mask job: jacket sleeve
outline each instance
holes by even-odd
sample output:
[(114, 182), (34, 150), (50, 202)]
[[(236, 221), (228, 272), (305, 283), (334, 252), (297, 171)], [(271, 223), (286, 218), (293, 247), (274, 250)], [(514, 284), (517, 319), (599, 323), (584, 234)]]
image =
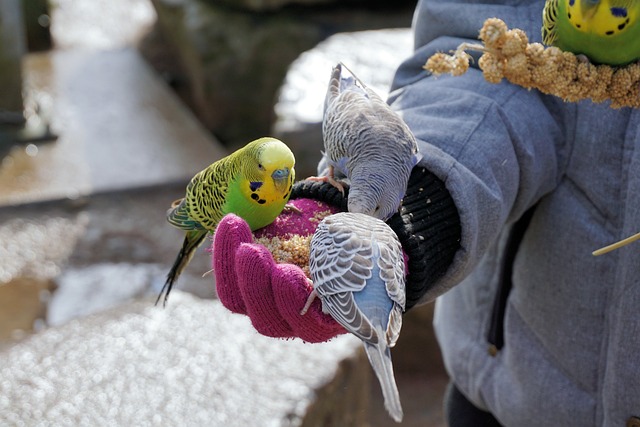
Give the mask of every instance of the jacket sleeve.
[(465, 278), (480, 259), (485, 251), (497, 238), (503, 227), (519, 218), (526, 210), (557, 185), (564, 166), (565, 137), (570, 107), (566, 107), (560, 100), (518, 87), (505, 81), (497, 85), (486, 82), (477, 68), (471, 68), (463, 77), (432, 76), (421, 67), (431, 55), (439, 51), (451, 51), (464, 41), (474, 41), (485, 19), (494, 16), (500, 17), (512, 28), (522, 28), (535, 40), (539, 38), (544, 1), (517, 2), (517, 7), (505, 3), (483, 4), (475, 1), (455, 2), (428, 0), (419, 2), (414, 19), (416, 49), (414, 55), (403, 63), (396, 74), (389, 101), (393, 108), (399, 112), (417, 137), (424, 157), (420, 164), (444, 182), (458, 211), (461, 228), (460, 247), (446, 273), (425, 291), (420, 302), (432, 300)]

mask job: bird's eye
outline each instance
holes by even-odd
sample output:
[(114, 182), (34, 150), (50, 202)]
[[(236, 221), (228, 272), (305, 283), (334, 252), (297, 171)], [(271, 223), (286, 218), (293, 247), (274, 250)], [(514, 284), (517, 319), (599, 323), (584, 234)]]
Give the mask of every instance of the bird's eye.
[(258, 167), (260, 170), (265, 170), (264, 166), (260, 163), (259, 162)]
[(289, 174), (289, 169), (287, 168), (283, 169), (277, 169), (273, 172), (272, 177), (275, 179), (281, 179), (286, 178)]

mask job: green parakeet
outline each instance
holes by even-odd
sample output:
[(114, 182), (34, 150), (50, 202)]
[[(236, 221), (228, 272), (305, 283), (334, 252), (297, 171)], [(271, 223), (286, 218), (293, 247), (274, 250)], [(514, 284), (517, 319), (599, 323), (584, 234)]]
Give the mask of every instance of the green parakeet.
[(253, 231), (271, 223), (281, 213), (289, 199), (295, 176), (295, 158), (290, 149), (282, 142), (274, 138), (267, 137), (253, 141), (228, 156), (217, 161), (195, 175), (187, 185), (185, 197), (174, 202), (167, 212), (167, 219), (174, 226), (186, 232), (182, 247), (168, 275), (158, 299), (164, 294), (165, 304), (174, 283), (180, 274), (188, 264), (198, 247), (209, 233), (214, 231), (220, 220), (228, 213), (233, 213), (243, 218)]
[(640, 0), (547, 0), (544, 8), (543, 17), (542, 37), (545, 44), (555, 46), (565, 51), (584, 55), (592, 62), (614, 66), (619, 66), (640, 60)]

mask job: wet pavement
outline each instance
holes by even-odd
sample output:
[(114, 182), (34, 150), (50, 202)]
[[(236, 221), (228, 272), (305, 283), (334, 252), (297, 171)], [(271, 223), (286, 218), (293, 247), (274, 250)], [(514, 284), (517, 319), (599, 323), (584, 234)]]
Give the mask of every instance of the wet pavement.
[[(117, 277), (116, 270), (131, 270), (125, 263), (144, 263), (148, 272), (148, 286), (154, 286), (161, 276), (158, 265), (167, 265), (180, 247), (181, 234), (167, 225), (164, 214), (171, 202), (183, 194), (186, 182), (197, 172), (228, 152), (205, 131), (192, 115), (132, 47), (108, 51), (60, 50), (28, 55), (24, 62), (25, 104), (39, 103), (43, 118), (49, 121), (57, 140), (48, 143), (15, 146), (0, 162), (0, 282), (5, 294), (14, 289), (13, 280), (24, 279), (53, 282), (24, 311), (42, 312), (51, 290), (58, 286), (63, 288), (56, 298), (56, 311), (67, 310), (75, 312), (78, 299), (61, 300), (71, 273), (62, 276), (60, 272), (82, 267), (96, 265), (111, 271), (97, 276), (102, 278)], [(98, 286), (88, 279), (86, 284), (98, 300), (125, 301), (116, 286)], [(208, 289), (208, 297), (213, 294), (211, 283), (197, 280), (196, 288)], [(131, 292), (126, 296), (133, 297), (140, 293)], [(0, 318), (0, 325), (10, 325)], [(90, 312), (84, 304), (83, 313)], [(12, 330), (3, 335), (15, 335)]]
[(24, 60), (26, 104), (39, 102), (43, 117), (49, 117), (52, 131), (59, 136), (57, 141), (39, 145), (17, 146), (2, 161), (0, 172), (0, 206), (39, 201), (81, 197), (96, 193), (149, 186), (186, 180), (213, 160), (225, 155), (227, 151), (214, 141), (133, 48), (125, 48), (112, 51), (87, 52), (83, 50), (55, 51), (30, 55)]

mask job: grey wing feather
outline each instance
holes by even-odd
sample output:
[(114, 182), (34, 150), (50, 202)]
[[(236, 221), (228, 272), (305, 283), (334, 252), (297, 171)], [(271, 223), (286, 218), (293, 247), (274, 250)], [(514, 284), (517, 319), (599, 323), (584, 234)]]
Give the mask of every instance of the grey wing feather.
[(312, 238), (310, 253), (310, 270), (314, 288), (322, 300), (323, 309), (331, 315), (335, 320), (360, 339), (376, 343), (378, 338), (373, 327), (369, 321), (357, 307), (352, 293), (361, 291), (372, 274), (373, 266), (371, 242), (363, 239), (346, 224), (340, 221), (340, 214), (325, 218), (318, 226)]
[(330, 223), (326, 218), (317, 228), (311, 241), (310, 258), (310, 269), (313, 281), (317, 286), (317, 292), (321, 295), (329, 295), (340, 292), (357, 292), (363, 289), (373, 269), (372, 251), (371, 244), (340, 223)]
[(356, 304), (352, 293), (347, 292), (337, 293), (327, 297), (322, 300), (323, 308), (330, 315), (347, 330), (362, 340), (374, 344), (378, 344), (380, 339), (374, 327), (366, 316), (361, 312)]
[(391, 311), (389, 315), (388, 323), (386, 331), (386, 341), (391, 348), (395, 346), (400, 334), (402, 323), (402, 314), (403, 310), (400, 306), (396, 305)]
[[(311, 241), (310, 260), (310, 270), (315, 290), (322, 299), (324, 308), (333, 318), (358, 337), (375, 344), (380, 339), (384, 339), (392, 346), (396, 342), (400, 329), (405, 302), (404, 275), (404, 263), (401, 246), (395, 234), (384, 222), (362, 214), (340, 213), (325, 218), (317, 228)], [(385, 284), (388, 296), (395, 304), (389, 316), (388, 326), (385, 337), (378, 337), (370, 322), (357, 306), (352, 293), (362, 291), (373, 274), (374, 266), (374, 244), (377, 245), (379, 255), (376, 262), (380, 270), (380, 276)]]
[(402, 120), (378, 94), (367, 86), (352, 72), (343, 63), (338, 63), (332, 70), (324, 105), (323, 131), (325, 142), (325, 149), (330, 158), (334, 161), (349, 154), (349, 145), (360, 138), (359, 131), (373, 124), (378, 127), (382, 124), (389, 126), (395, 132), (400, 130), (398, 141), (409, 141), (411, 152), (417, 162), (420, 158), (416, 141), (406, 125)]
[[(335, 166), (340, 159), (346, 158), (348, 154), (347, 149), (348, 144), (341, 138), (337, 137), (337, 131), (341, 128), (340, 124), (342, 119), (339, 113), (345, 109), (341, 107), (344, 103), (341, 99), (342, 90), (341, 89), (341, 64), (338, 64), (332, 71), (328, 89), (325, 99), (322, 127), (325, 152), (329, 164)], [(345, 169), (340, 171), (347, 176)]]
[(395, 346), (400, 333), (402, 322), (402, 313), (406, 305), (405, 272), (404, 260), (401, 245), (395, 234), (385, 223), (375, 222), (371, 225), (374, 227), (374, 234), (380, 242), (378, 246), (380, 250), (380, 255), (378, 259), (379, 272), (381, 278), (385, 284), (386, 290), (389, 297), (395, 304), (389, 314), (386, 331), (386, 341), (390, 347)]
[[(350, 70), (342, 63), (338, 63), (333, 69), (331, 75), (327, 92), (324, 104), (324, 113), (326, 114), (328, 109), (334, 101), (338, 99), (341, 95), (345, 94), (349, 91), (352, 91), (354, 95), (359, 97), (368, 98), (372, 101), (385, 103), (384, 102), (377, 93), (368, 87)], [(343, 75), (343, 69), (348, 71), (349, 76)]]
[(406, 297), (405, 282), (404, 278), (405, 274), (405, 268), (401, 245), (397, 237), (390, 227), (384, 223), (372, 221), (371, 227), (374, 227), (374, 234), (379, 242), (380, 256), (378, 259), (378, 265), (380, 269), (380, 276), (386, 286), (386, 289), (390, 299), (396, 303), (404, 310), (406, 302)]
[[(389, 107), (378, 95), (361, 81), (344, 64), (338, 63), (332, 71), (324, 105), (323, 132), (326, 153), (329, 159), (335, 163), (346, 157), (352, 156), (350, 146), (358, 140), (359, 135), (358, 128), (372, 121), (384, 120)], [(345, 74), (343, 70), (347, 71), (350, 75)]]

